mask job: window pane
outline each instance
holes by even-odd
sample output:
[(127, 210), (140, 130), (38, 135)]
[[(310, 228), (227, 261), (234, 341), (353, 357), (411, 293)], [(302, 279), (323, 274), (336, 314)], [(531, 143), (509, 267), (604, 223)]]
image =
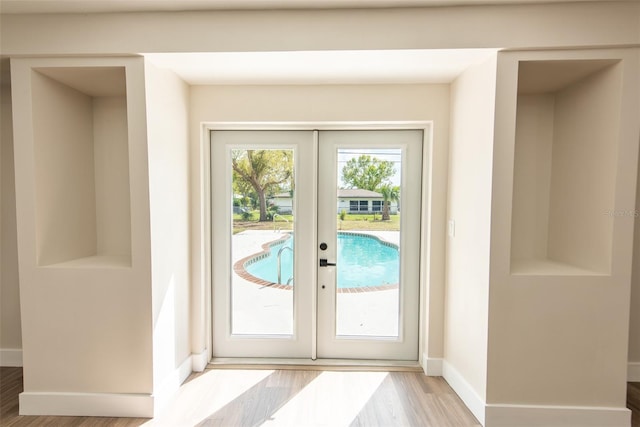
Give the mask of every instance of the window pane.
[(231, 152), (233, 203), (231, 310), (232, 333), (257, 335), (268, 334), (289, 335), (293, 333), (294, 245), (293, 233), (295, 200), (293, 150), (270, 149), (266, 150), (238, 149)]
[[(397, 208), (399, 199), (402, 167), (402, 149), (338, 149), (338, 195), (356, 192), (370, 200), (351, 201), (350, 208), (357, 208), (362, 215), (346, 216), (339, 220), (340, 228), (336, 236), (337, 258), (336, 308), (336, 336), (358, 336), (399, 337), (400, 252), (399, 248), (401, 216)], [(382, 200), (388, 200), (389, 204), (385, 205)]]

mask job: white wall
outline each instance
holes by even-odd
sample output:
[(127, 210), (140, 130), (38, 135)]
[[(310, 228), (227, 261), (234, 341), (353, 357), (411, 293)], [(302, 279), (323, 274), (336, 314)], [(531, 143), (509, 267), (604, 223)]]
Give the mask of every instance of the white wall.
[(14, 164), (13, 159), (13, 139), (12, 124), (11, 91), (8, 85), (2, 84), (0, 88), (0, 229), (0, 366), (20, 365), (22, 342), (20, 323), (20, 313), (16, 225)]
[(455, 237), (449, 237), (447, 241), (445, 328), (445, 377), (482, 423), (485, 416), (481, 407), (486, 398), (487, 376), (488, 316), (491, 194), (493, 139), (493, 123), (495, 92), (496, 63), (495, 57), (466, 71), (451, 85), (451, 134), (449, 160), (449, 186), (447, 218), (455, 222)]
[[(193, 240), (191, 253), (199, 255), (201, 229), (200, 172), (201, 159), (200, 148), (200, 122), (230, 121), (409, 121), (432, 120), (434, 133), (431, 151), (430, 192), (433, 196), (432, 212), (433, 230), (429, 237), (431, 246), (431, 268), (428, 272), (430, 286), (428, 290), (427, 323), (430, 332), (424, 350), (428, 358), (440, 359), (443, 355), (443, 308), (444, 282), (443, 278), (447, 159), (449, 127), (449, 85), (390, 85), (363, 86), (195, 86), (191, 88), (191, 180)], [(205, 349), (206, 331), (194, 329), (203, 324), (202, 308), (195, 305), (192, 311), (192, 323), (194, 327), (193, 353), (197, 353)], [(193, 256), (194, 271), (200, 271), (202, 264), (201, 256)], [(195, 275), (194, 284), (199, 279)]]
[(149, 168), (152, 271), (154, 393), (162, 398), (174, 391), (191, 371), (191, 356), (189, 310), (190, 282), (189, 277), (190, 259), (189, 236), (190, 231), (189, 214), (189, 138), (188, 121), (189, 93), (188, 86), (172, 72), (158, 69), (146, 62), (145, 67)]

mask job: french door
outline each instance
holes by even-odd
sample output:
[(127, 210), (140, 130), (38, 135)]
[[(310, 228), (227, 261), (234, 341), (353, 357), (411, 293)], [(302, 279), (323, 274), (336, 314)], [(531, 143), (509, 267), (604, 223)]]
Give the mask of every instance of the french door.
[(283, 130), (279, 131), (211, 131), (211, 173), (213, 353), (214, 357), (230, 357), (418, 360), (422, 134), (421, 130), (335, 130), (319, 131)]

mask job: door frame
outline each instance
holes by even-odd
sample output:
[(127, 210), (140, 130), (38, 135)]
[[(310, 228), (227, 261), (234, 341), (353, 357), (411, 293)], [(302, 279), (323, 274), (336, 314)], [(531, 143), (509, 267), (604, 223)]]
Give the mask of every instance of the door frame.
[[(201, 253), (198, 286), (192, 297), (193, 306), (197, 308), (194, 316), (195, 320), (192, 334), (205, 343), (205, 350), (199, 354), (199, 365), (204, 367), (211, 362), (213, 355), (213, 299), (212, 284), (211, 175), (211, 145), (210, 132), (215, 131), (261, 131), (276, 130), (281, 131), (296, 130), (301, 131), (352, 130), (423, 130), (422, 170), (420, 251), (425, 255), (419, 267), (419, 291), (420, 295), (418, 335), (418, 364), (425, 366), (424, 351), (429, 329), (425, 323), (428, 308), (429, 267), (431, 256), (430, 247), (431, 191), (433, 140), (433, 121), (292, 121), (290, 122), (201, 122), (200, 129), (200, 221), (201, 240), (199, 249)], [(406, 365), (407, 361), (384, 361), (387, 366)], [(265, 363), (274, 364), (274, 360), (249, 359), (248, 363)], [(354, 360), (337, 361), (341, 364), (362, 365), (362, 361)], [(282, 363), (301, 363), (300, 359), (282, 359)], [(318, 359), (319, 364), (335, 364), (336, 361)], [(242, 363), (238, 358), (220, 362)], [(312, 354), (316, 353), (315, 337), (312, 346)], [(315, 360), (309, 359), (308, 364), (314, 364)]]

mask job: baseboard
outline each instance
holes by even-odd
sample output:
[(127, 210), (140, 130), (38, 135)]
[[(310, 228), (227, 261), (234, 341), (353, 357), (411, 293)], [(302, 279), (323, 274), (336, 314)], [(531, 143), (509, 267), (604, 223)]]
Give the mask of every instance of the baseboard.
[(99, 393), (66, 393), (44, 392), (24, 392), (19, 395), (19, 415), (78, 416), (130, 417), (152, 418), (154, 414), (154, 396), (143, 394), (121, 394)]
[(134, 417), (151, 418), (157, 415), (173, 397), (192, 371), (192, 357), (188, 356), (171, 374), (166, 377), (153, 395), (139, 394), (84, 393), (29, 392), (24, 392), (19, 395), (19, 415), (79, 416), (116, 417)]
[(0, 349), (0, 367), (23, 367), (22, 349)]
[(632, 382), (640, 382), (640, 362), (629, 362), (628, 365), (627, 377), (627, 381)]
[(442, 363), (442, 375), (447, 382), (452, 388), (482, 425), (487, 425), (485, 422), (485, 402), (477, 393), (461, 374), (450, 364), (445, 359)]
[(422, 365), (424, 372), (427, 376), (443, 376), (443, 358), (429, 358), (423, 353)]
[(203, 372), (207, 366), (209, 361), (208, 353), (210, 352), (206, 349), (198, 354), (192, 354), (191, 358), (192, 360), (192, 372)]
[(163, 380), (161, 385), (154, 393), (154, 415), (158, 415), (166, 406), (167, 404), (173, 397), (183, 383), (192, 372), (192, 356), (188, 356), (174, 371)]
[(485, 427), (546, 427), (550, 426), (559, 427), (627, 427), (631, 425), (631, 411), (626, 408), (584, 407), (542, 406), (512, 405), (490, 405), (486, 405), (485, 422)]

